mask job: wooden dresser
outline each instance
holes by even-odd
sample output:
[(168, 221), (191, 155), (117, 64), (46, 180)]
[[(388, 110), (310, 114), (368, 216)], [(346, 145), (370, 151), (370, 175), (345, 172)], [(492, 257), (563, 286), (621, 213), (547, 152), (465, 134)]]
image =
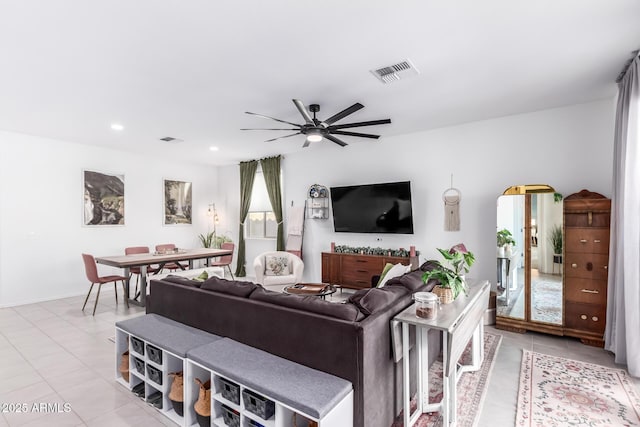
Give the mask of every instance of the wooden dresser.
[(412, 265), (412, 269), (418, 268), (418, 257), (402, 257), (352, 254), (331, 252), (322, 252), (322, 282), (339, 285), (346, 288), (361, 289), (371, 287), (371, 280), (373, 276), (381, 274), (386, 263), (397, 264)]
[(610, 227), (611, 201), (600, 194), (584, 190), (571, 195), (564, 199), (564, 310), (564, 335), (580, 338), (583, 343), (602, 347), (604, 343), (603, 338), (606, 320), (608, 265)]

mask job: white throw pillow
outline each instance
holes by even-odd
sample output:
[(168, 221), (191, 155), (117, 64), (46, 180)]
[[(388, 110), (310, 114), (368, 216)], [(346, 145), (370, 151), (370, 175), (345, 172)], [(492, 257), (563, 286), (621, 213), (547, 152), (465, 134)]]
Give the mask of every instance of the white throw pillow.
[(411, 270), (411, 265), (405, 265), (398, 263), (388, 270), (388, 271), (377, 287), (380, 288), (384, 286), (391, 279), (395, 277), (399, 277), (407, 273)]
[(288, 257), (284, 256), (277, 256), (269, 255), (265, 257), (265, 276), (279, 276), (286, 275), (290, 274), (289, 270), (288, 261)]

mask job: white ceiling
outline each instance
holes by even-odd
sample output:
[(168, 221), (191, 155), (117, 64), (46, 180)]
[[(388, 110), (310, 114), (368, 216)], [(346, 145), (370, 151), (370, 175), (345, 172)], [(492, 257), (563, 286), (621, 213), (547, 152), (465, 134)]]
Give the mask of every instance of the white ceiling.
[[(302, 150), (303, 135), (265, 144), (264, 140), (292, 132), (240, 131), (244, 127), (279, 127), (277, 122), (243, 114), (247, 110), (302, 124), (291, 98), (322, 105), (318, 118), (326, 118), (358, 101), (366, 106), (342, 122), (392, 118), (392, 124), (358, 129), (383, 135), (379, 141), (344, 136), (350, 146), (334, 150), (349, 150), (351, 145), (384, 143), (386, 137), (477, 120), (612, 97), (617, 89), (614, 81), (631, 52), (640, 47), (640, 0), (463, 0), (459, 1), (233, 0), (0, 0), (0, 129), (217, 165)], [(383, 86), (368, 71), (397, 62), (409, 57), (421, 72), (420, 76)], [(172, 145), (157, 140), (167, 135), (185, 140)], [(126, 126), (122, 133), (109, 129), (114, 121)]]

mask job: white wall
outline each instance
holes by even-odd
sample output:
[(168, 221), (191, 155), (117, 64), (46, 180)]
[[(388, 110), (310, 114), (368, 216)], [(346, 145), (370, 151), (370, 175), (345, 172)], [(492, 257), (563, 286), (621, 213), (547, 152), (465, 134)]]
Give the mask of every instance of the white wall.
[[(206, 215), (208, 204), (216, 201), (217, 168), (155, 159), (153, 157), (7, 132), (0, 132), (0, 306), (8, 306), (87, 293), (88, 287), (80, 254), (84, 252), (96, 255), (122, 255), (125, 247), (143, 245), (153, 248), (156, 244), (173, 242), (180, 247), (199, 247), (197, 235), (207, 231), (211, 220)], [(86, 227), (82, 225), (82, 169), (125, 174), (125, 226)], [(163, 226), (163, 178), (191, 181), (193, 185), (193, 225)], [(99, 274), (118, 274), (120, 270), (99, 266)]]
[[(337, 244), (379, 246), (393, 248), (415, 246), (422, 252), (421, 260), (437, 257), (436, 247), (445, 248), (461, 241), (476, 254), (477, 262), (469, 275), (495, 281), (496, 198), (510, 185), (544, 183), (554, 186), (558, 192), (567, 195), (585, 188), (611, 196), (614, 104), (612, 99), (472, 123), (402, 136), (382, 138), (373, 142), (351, 138), (349, 147), (341, 148), (327, 141), (295, 154), (288, 154), (283, 162), (285, 206), (303, 203), (309, 186), (315, 183), (331, 186), (410, 180), (412, 184), (415, 235), (381, 235), (334, 233), (332, 220), (306, 220), (304, 242), (305, 280), (316, 281), (321, 277), (321, 251), (329, 251), (332, 240)], [(454, 186), (461, 190), (461, 231), (445, 233), (442, 194), (450, 184), (451, 173)], [(220, 196), (230, 202), (228, 215), (238, 218), (238, 165), (220, 169)], [(256, 246), (250, 240), (247, 244), (248, 275)], [(302, 143), (283, 140), (280, 144)], [(237, 225), (232, 232), (237, 236)]]

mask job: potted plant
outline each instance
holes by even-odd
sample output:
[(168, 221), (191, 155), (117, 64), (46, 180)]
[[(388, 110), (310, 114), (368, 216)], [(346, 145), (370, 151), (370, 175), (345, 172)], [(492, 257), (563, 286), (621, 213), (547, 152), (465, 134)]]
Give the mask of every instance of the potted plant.
[(215, 234), (215, 232), (209, 232), (207, 233), (199, 234), (198, 237), (201, 243), (203, 248), (212, 248), (214, 244)]
[(561, 226), (556, 224), (551, 229), (549, 233), (549, 241), (553, 248), (554, 256), (562, 256), (563, 242), (562, 230)]
[(505, 256), (505, 245), (512, 245), (516, 243), (510, 231), (506, 229), (502, 229), (497, 232), (497, 242), (498, 256), (503, 257)]
[(444, 258), (447, 266), (439, 261), (432, 261), (433, 269), (424, 273), (422, 279), (425, 283), (434, 278), (438, 283), (432, 291), (440, 297), (441, 302), (446, 304), (455, 300), (461, 292), (466, 292), (466, 284), (464, 278), (464, 274), (469, 272), (469, 270), (475, 261), (475, 257), (473, 253), (467, 250), (464, 244), (461, 243), (454, 246), (448, 250), (437, 248)]

